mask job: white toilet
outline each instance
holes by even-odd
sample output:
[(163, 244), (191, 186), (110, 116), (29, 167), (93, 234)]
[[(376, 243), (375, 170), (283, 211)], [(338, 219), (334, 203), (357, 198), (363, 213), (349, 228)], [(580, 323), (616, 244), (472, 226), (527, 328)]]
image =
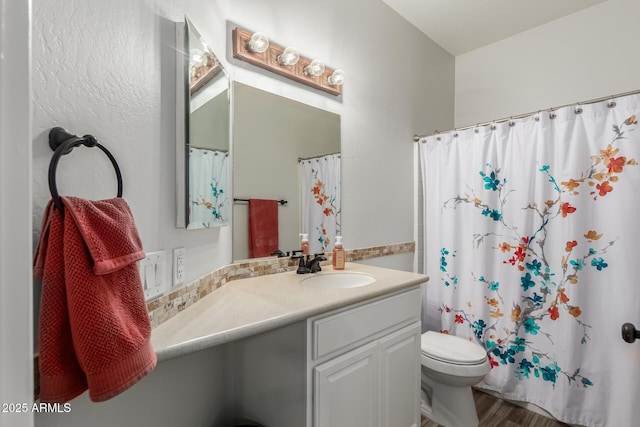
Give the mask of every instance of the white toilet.
[(464, 338), (432, 331), (422, 333), (421, 342), (422, 399), (421, 411), (424, 416), (446, 427), (473, 427), (478, 426), (478, 418), (472, 393), (471, 386), (480, 382), (490, 372), (490, 364), (487, 357), (486, 351), (483, 347)]

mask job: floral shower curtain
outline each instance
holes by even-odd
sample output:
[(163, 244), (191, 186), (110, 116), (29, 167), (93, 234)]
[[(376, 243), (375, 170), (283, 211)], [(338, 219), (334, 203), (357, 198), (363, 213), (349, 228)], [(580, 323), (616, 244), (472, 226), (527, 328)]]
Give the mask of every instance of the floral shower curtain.
[(309, 253), (318, 253), (332, 251), (335, 235), (340, 235), (340, 218), (341, 214), (340, 193), (340, 154), (332, 154), (310, 159), (300, 160), (299, 165), (301, 189), (302, 233), (309, 233)]
[(640, 323), (640, 289), (634, 272), (638, 260), (636, 245), (640, 240), (638, 209), (640, 202), (640, 131), (636, 117), (640, 112), (640, 96), (634, 95), (610, 101), (560, 109), (488, 126), (424, 138), (419, 142), (424, 193), (425, 269), (430, 278), (423, 300), (423, 328), (465, 337), (485, 347), (493, 370), (478, 387), (498, 392), (506, 398), (534, 403), (565, 422), (590, 426), (637, 426), (636, 405), (640, 396), (640, 343), (629, 344), (621, 340), (620, 328), (624, 322)]
[(230, 214), (228, 191), (228, 153), (224, 151), (190, 148), (189, 153), (189, 213), (188, 228), (205, 228), (222, 225), (228, 223)]

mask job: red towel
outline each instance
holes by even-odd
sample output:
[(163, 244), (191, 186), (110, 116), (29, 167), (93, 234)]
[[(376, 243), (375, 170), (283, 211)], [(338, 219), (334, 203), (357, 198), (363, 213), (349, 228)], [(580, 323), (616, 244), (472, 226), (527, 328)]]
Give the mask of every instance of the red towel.
[(145, 257), (129, 206), (122, 198), (98, 201), (92, 201), (71, 197), (61, 197), (65, 207), (64, 218), (52, 202), (47, 206), (34, 262), (34, 276), (42, 281), (42, 288), (39, 327), (40, 402), (62, 403), (72, 399), (88, 389), (91, 400), (98, 402), (112, 398), (134, 384), (155, 367), (157, 358), (150, 344), (151, 329), (139, 273), (135, 262)]
[(278, 200), (250, 199), (249, 202), (249, 256), (252, 258), (268, 256), (274, 251), (278, 249)]

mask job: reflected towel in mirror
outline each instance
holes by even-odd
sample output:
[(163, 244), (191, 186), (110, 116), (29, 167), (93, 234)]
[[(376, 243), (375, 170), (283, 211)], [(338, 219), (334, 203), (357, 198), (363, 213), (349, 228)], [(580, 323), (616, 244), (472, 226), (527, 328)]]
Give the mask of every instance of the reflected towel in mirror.
[(274, 251), (278, 249), (278, 200), (254, 199), (249, 199), (249, 254), (251, 258), (268, 256)]

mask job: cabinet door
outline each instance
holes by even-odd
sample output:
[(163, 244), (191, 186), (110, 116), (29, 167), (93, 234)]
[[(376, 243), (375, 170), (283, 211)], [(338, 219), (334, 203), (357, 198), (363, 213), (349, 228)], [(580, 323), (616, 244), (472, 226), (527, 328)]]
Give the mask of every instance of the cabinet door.
[(419, 409), (420, 395), (420, 345), (421, 331), (420, 322), (416, 322), (385, 337), (379, 341), (380, 368), (380, 427), (419, 427), (420, 415)]
[(378, 350), (377, 343), (373, 342), (318, 366), (313, 369), (314, 396), (313, 401), (313, 427), (378, 427), (378, 365), (377, 360)]

